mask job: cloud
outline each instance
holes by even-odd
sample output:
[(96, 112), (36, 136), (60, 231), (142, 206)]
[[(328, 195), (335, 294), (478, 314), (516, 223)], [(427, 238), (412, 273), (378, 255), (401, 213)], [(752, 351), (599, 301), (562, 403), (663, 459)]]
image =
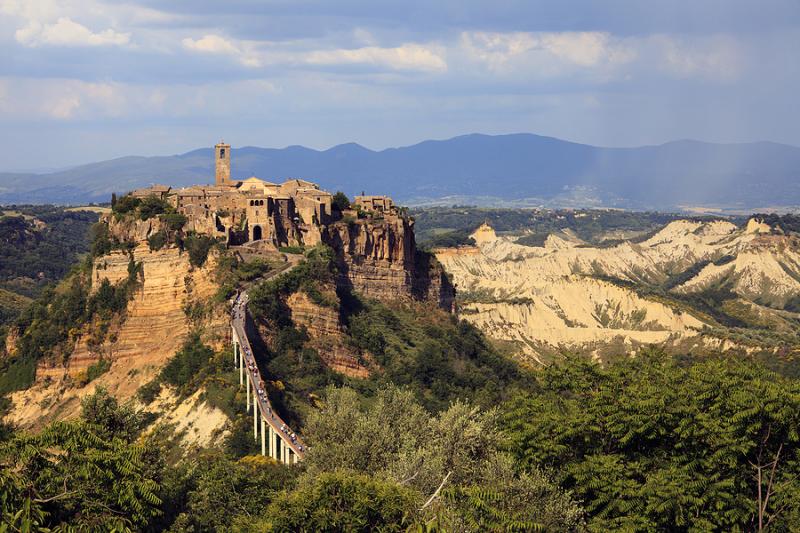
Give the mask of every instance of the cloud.
[(656, 49), (661, 59), (660, 66), (668, 73), (681, 78), (699, 77), (711, 80), (724, 81), (730, 81), (738, 78), (743, 68), (743, 53), (738, 44), (731, 37), (717, 36), (703, 39), (699, 38), (683, 38), (672, 36), (658, 35), (650, 39)]
[(131, 34), (118, 32), (110, 28), (97, 33), (67, 17), (61, 17), (53, 24), (44, 24), (32, 19), (28, 24), (15, 32), (15, 38), (21, 44), (34, 47), (44, 45), (69, 46), (107, 46), (112, 45), (121, 46), (129, 43)]
[(218, 35), (209, 34), (199, 39), (186, 38), (182, 40), (183, 47), (189, 50), (203, 53), (224, 54), (240, 54), (239, 49), (230, 41)]
[(52, 102), (45, 105), (44, 110), (46, 114), (55, 119), (67, 119), (72, 118), (74, 114), (81, 104), (81, 101), (79, 97), (75, 95), (70, 95), (58, 98)]
[(239, 41), (235, 42), (231, 40), (215, 34), (208, 34), (199, 39), (185, 38), (181, 42), (184, 49), (197, 53), (235, 56), (239, 63), (246, 67), (255, 68), (262, 66), (262, 61), (254, 49), (253, 44), (245, 41)]
[(405, 70), (435, 72), (447, 71), (447, 64), (441, 53), (431, 47), (417, 44), (405, 44), (400, 46), (391, 48), (384, 48), (373, 46), (354, 49), (319, 50), (308, 53), (305, 57), (305, 62), (312, 65), (332, 66), (337, 65), (367, 65), (385, 67), (398, 70)]
[(508, 33), (486, 32), (462, 32), (461, 37), (461, 44), (471, 58), (487, 65), (493, 70), (503, 70), (507, 68), (517, 68), (519, 63), (537, 64), (543, 61), (557, 61), (568, 67), (577, 67), (590, 68), (607, 65), (628, 63), (636, 57), (635, 51), (619, 40), (604, 32), (512, 32)]
[(4, 104), (0, 96), (0, 116), (5, 118), (24, 119), (54, 119), (60, 121), (66, 121), (71, 119), (114, 118), (146, 108), (141, 90), (113, 82), (87, 82), (58, 78), (42, 78), (38, 79), (18, 78), (1, 78), (0, 85), (6, 96), (7, 102), (13, 102), (13, 106)]

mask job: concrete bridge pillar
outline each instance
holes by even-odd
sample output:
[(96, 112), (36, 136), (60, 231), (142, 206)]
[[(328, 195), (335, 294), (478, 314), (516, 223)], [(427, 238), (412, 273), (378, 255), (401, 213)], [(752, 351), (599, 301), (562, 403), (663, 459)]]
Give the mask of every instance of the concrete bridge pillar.
[(250, 382), (251, 380), (249, 372), (248, 372), (246, 376), (246, 409), (248, 413), (250, 410)]
[(264, 456), (266, 455), (266, 422), (263, 417), (262, 419), (261, 417), (261, 455)]
[(276, 450), (276, 441), (275, 443), (276, 435), (272, 425), (268, 425), (269, 441), (269, 456), (274, 459), (275, 459), (277, 455)]
[(254, 433), (254, 437), (257, 443), (258, 439), (258, 416), (259, 412), (258, 405), (258, 399), (255, 381), (254, 379), (251, 381), (253, 385), (253, 413)]
[(281, 437), (281, 449), (280, 462), (284, 464), (287, 464), (286, 455), (287, 457), (287, 447), (284, 439), (282, 435)]
[(243, 384), (244, 378), (244, 358), (243, 358), (241, 353), (240, 352), (239, 363), (239, 379), (240, 389)]

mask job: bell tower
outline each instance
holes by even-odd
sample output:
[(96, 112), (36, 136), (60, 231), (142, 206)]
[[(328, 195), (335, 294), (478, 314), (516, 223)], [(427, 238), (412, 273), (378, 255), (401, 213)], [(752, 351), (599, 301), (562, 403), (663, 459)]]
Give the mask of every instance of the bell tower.
[(215, 146), (215, 184), (219, 186), (222, 185), (231, 185), (230, 172), (230, 145), (222, 141)]

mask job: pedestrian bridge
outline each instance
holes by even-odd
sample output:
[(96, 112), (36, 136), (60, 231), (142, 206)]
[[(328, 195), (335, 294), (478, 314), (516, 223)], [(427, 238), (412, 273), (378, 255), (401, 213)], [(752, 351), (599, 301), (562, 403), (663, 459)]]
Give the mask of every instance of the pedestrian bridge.
[(245, 327), (247, 296), (244, 292), (234, 299), (231, 320), (234, 362), (239, 373), (239, 384), (247, 389), (247, 412), (252, 409), (254, 439), (258, 442), (260, 434), (261, 452), (263, 456), (268, 455), (277, 461), (287, 465), (296, 463), (304, 457), (306, 449), (300, 438), (280, 417), (273, 408), (267, 395), (265, 385), (255, 360), (253, 351), (248, 339)]

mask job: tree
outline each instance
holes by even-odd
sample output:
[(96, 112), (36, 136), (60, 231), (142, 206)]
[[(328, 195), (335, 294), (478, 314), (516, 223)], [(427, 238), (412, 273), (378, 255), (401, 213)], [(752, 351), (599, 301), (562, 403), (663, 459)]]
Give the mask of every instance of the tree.
[(128, 442), (133, 441), (141, 429), (143, 420), (141, 415), (134, 410), (130, 405), (121, 406), (115, 397), (109, 394), (105, 387), (96, 387), (94, 393), (83, 398), (81, 402), (81, 418), (100, 436), (108, 440), (118, 438)]
[(333, 209), (340, 212), (344, 210), (349, 209), (351, 205), (350, 201), (346, 194), (338, 190), (333, 196), (332, 201), (332, 205)]
[[(374, 399), (366, 405), (353, 390), (345, 388), (327, 390), (323, 409), (310, 415), (304, 435), (310, 447), (305, 462), (308, 478), (345, 470), (392, 482), (414, 490), (420, 503), (418, 518), (422, 520), (436, 519), (446, 530), (468, 530), (478, 523), (488, 524), (491, 516), (494, 525), (504, 530), (517, 524), (535, 524), (559, 530), (571, 530), (581, 523), (583, 512), (570, 496), (539, 470), (519, 475), (508, 455), (500, 451), (500, 437), (496, 411), (483, 412), (468, 404), (457, 401), (437, 416), (431, 416), (420, 406), (409, 391), (389, 386), (378, 391)], [(487, 496), (487, 507), (470, 508), (482, 494)], [(476, 524), (465, 521), (470, 512)]]
[(558, 472), (558, 481), (583, 501), (590, 515), (589, 525), (592, 530), (761, 530), (767, 527), (786, 528), (800, 511), (800, 385), (768, 371), (754, 363), (730, 359), (706, 360), (682, 367), (662, 353), (653, 352), (603, 368), (595, 364), (569, 359), (542, 372), (538, 390), (521, 394), (506, 406), (505, 416), (512, 451), (523, 468), (551, 467)]
[(81, 422), (58, 422), (50, 425), (37, 435), (18, 433), (11, 440), (0, 444), (0, 507), (3, 523), (19, 530), (45, 528), (84, 530), (117, 530), (145, 528), (159, 513), (158, 483), (147, 475), (144, 447), (133, 445), (119, 438), (106, 439), (96, 433), (94, 427)]
[(419, 495), (410, 489), (389, 481), (385, 481), (358, 474), (342, 472), (323, 473), (292, 492), (283, 493), (272, 502), (266, 512), (266, 519), (253, 530), (310, 532), (323, 531), (361, 532), (384, 531), (404, 531), (414, 523), (419, 503)]
[(259, 456), (247, 456), (235, 462), (216, 452), (206, 452), (198, 457), (193, 468), (188, 475), (191, 487), (186, 496), (184, 505), (171, 529), (177, 531), (230, 531), (235, 517), (259, 516), (280, 490), (293, 488), (294, 472), (279, 465), (270, 459)]

